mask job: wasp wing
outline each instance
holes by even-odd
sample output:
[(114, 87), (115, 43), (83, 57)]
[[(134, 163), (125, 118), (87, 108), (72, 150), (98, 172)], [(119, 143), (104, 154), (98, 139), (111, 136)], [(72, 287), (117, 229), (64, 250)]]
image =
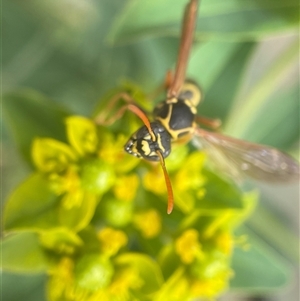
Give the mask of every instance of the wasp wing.
[(218, 167), (235, 178), (245, 175), (257, 180), (277, 183), (290, 182), (298, 180), (299, 182), (299, 173), (300, 167), (298, 162), (288, 155), (274, 148), (237, 139), (223, 135), (218, 133), (210, 132), (201, 129), (197, 129), (196, 135), (200, 138), (203, 147), (207, 149), (209, 154), (218, 166)]

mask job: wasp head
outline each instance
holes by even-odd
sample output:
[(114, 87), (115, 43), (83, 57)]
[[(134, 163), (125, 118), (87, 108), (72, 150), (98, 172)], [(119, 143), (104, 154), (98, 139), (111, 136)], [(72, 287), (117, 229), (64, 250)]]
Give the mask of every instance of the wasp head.
[(156, 140), (154, 141), (149, 132), (146, 126), (142, 126), (138, 131), (133, 134), (124, 147), (125, 151), (137, 157), (142, 157), (147, 160), (152, 161), (159, 161), (160, 159), (156, 151), (160, 151), (163, 157), (166, 158), (170, 154), (171, 150), (171, 136), (161, 124), (161, 123), (156, 121), (150, 123), (153, 132), (155, 136)]

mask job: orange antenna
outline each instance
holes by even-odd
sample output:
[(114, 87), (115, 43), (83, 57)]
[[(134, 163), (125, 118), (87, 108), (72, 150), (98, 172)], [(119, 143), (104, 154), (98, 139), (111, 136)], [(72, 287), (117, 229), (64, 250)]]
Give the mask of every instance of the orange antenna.
[(169, 215), (172, 211), (174, 206), (174, 200), (172, 187), (169, 176), (166, 169), (165, 162), (160, 150), (157, 150), (156, 152), (160, 159), (160, 161), (164, 174), (166, 184), (168, 193), (168, 201), (167, 212)]
[[(168, 201), (167, 212), (169, 215), (172, 211), (174, 206), (174, 200), (172, 187), (170, 179), (168, 173), (166, 169), (165, 162), (162, 154), (160, 150), (156, 150), (156, 152), (159, 157), (160, 161), (163, 171), (167, 188), (168, 194)], [(138, 116), (143, 122), (147, 128), (151, 137), (153, 141), (156, 141), (156, 137), (151, 127), (150, 122), (147, 116), (146, 115), (140, 108), (133, 104), (129, 104), (128, 103), (127, 108)]]
[(147, 116), (146, 115), (140, 108), (133, 104), (129, 104), (128, 103), (127, 108), (138, 116), (143, 122), (147, 128), (151, 137), (153, 141), (156, 141), (156, 137), (151, 127), (150, 122)]

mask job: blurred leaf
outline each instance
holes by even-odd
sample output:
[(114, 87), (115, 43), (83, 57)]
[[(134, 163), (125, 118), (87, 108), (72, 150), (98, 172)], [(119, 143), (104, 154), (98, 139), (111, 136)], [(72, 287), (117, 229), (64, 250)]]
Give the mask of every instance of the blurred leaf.
[(250, 228), (252, 230), (280, 252), (284, 254), (286, 258), (299, 265), (299, 237), (284, 224), (281, 217), (276, 215), (272, 210), (272, 209), (262, 204), (260, 204), (255, 211), (252, 216), (248, 219), (247, 224)]
[(175, 2), (170, 0), (162, 1), (155, 0), (153, 1), (142, 1), (144, 2), (133, 0), (135, 1), (129, 1), (114, 23), (111, 30), (108, 35), (108, 41), (112, 43), (117, 43), (132, 42), (146, 35), (154, 35), (159, 36), (166, 35), (166, 31), (175, 25), (176, 35), (178, 32), (178, 23), (181, 19), (184, 6), (187, 2), (184, 0), (180, 0)]
[(48, 182), (40, 173), (36, 173), (21, 183), (11, 195), (6, 204), (4, 215), (4, 224), (5, 230), (39, 230), (52, 228), (59, 225), (57, 212), (58, 198), (49, 188)]
[(241, 192), (233, 183), (226, 180), (207, 170), (203, 171), (207, 181), (205, 185), (205, 189), (206, 193), (202, 199), (197, 201), (196, 208), (203, 210), (212, 210), (212, 212), (216, 212), (216, 210), (229, 209), (229, 208), (234, 209), (241, 209), (244, 207), (243, 200), (243, 195)]
[[(169, 300), (170, 296), (174, 297), (174, 288), (179, 287), (179, 290), (182, 283), (182, 281), (184, 273), (185, 272), (183, 267), (179, 267), (168, 279), (165, 283), (161, 288), (157, 294), (155, 301), (160, 301)], [(180, 299), (181, 301), (185, 301), (190, 299), (188, 295), (184, 296), (181, 293), (181, 297)], [(174, 266), (173, 261), (172, 264)]]
[(156, 262), (149, 257), (148, 256), (135, 253), (129, 253), (118, 256), (115, 261), (118, 268), (133, 268), (139, 276), (142, 281), (143, 285), (139, 290), (142, 294), (151, 294), (159, 289), (163, 281), (160, 269)]
[[(278, 148), (288, 150), (299, 138), (300, 121), (299, 116), (300, 109), (299, 94), (299, 87), (298, 84), (291, 88), (283, 89), (270, 98), (263, 108), (259, 109), (257, 113), (253, 118), (251, 123), (244, 129), (243, 136), (252, 141), (260, 142), (268, 145), (272, 145)], [(272, 116), (272, 118), (266, 118), (266, 116)], [(253, 130), (257, 128), (261, 130)]]
[[(207, 43), (201, 44), (193, 49), (191, 58), (189, 62), (188, 72), (188, 76), (190, 76), (200, 84), (200, 86), (204, 88), (204, 92), (207, 92), (208, 90), (224, 69), (230, 60), (233, 55), (241, 48), (241, 44), (229, 42), (209, 41)], [(222, 49), (222, 52), (219, 50)]]
[(291, 275), (291, 268), (284, 259), (277, 254), (253, 233), (248, 228), (243, 227), (239, 229), (238, 233), (246, 234), (249, 238), (250, 247), (250, 251), (245, 251), (238, 248), (234, 250), (232, 265), (235, 275), (231, 282), (231, 288), (252, 292), (261, 293), (266, 293), (272, 290), (277, 289), (285, 285), (288, 281)]
[(65, 228), (56, 228), (50, 230), (44, 231), (40, 234), (39, 238), (41, 244), (44, 248), (56, 251), (58, 253), (71, 254), (73, 253), (75, 248), (79, 246), (82, 246), (83, 242), (77, 234), (72, 231)]
[[(282, 114), (282, 118), (286, 119), (286, 111), (295, 110), (299, 106), (297, 101), (295, 101), (295, 97), (285, 100), (284, 95), (279, 92), (280, 97), (275, 96), (275, 105), (274, 103), (274, 99), (269, 97), (273, 94), (272, 93), (277, 92), (278, 83), (290, 65), (295, 62), (298, 56), (298, 41), (294, 41), (280, 56), (274, 59), (272, 64), (268, 68), (264, 70), (264, 74), (260, 78), (252, 87), (248, 88), (249, 93), (246, 95), (239, 95), (232, 109), (225, 128), (226, 132), (234, 136), (241, 138), (248, 138), (246, 134), (254, 131), (252, 125), (256, 125), (256, 117), (258, 113), (263, 113), (267, 116), (277, 117), (276, 120), (279, 124), (281, 117), (279, 114)], [(264, 132), (259, 136), (263, 137), (267, 136), (270, 126), (271, 125), (264, 126), (259, 130)], [(270, 108), (274, 110), (275, 107), (275, 112), (270, 112)], [(264, 117), (264, 122), (266, 121)]]
[(75, 205), (71, 208), (65, 208), (65, 206), (60, 206), (58, 214), (58, 217), (61, 225), (70, 229), (76, 232), (82, 229), (87, 226), (90, 222), (94, 214), (97, 203), (97, 198), (94, 194), (84, 193), (82, 197), (81, 201), (79, 205)]
[[(235, 43), (225, 42), (211, 41), (206, 44), (201, 45), (196, 49), (195, 58), (192, 57), (189, 69), (198, 82), (204, 89), (204, 100), (199, 106), (198, 111), (200, 115), (215, 118), (225, 119), (228, 112), (229, 112), (237, 90), (244, 72), (247, 67), (248, 61), (254, 47), (255, 43)], [(204, 57), (202, 59), (201, 52)]]
[[(79, 191), (79, 201), (77, 191), (65, 195), (62, 201), (65, 205), (59, 206), (59, 197), (50, 189), (48, 180), (42, 174), (35, 173), (21, 184), (11, 195), (7, 202), (4, 214), (4, 224), (6, 230), (27, 230), (29, 229), (37, 231), (59, 227), (66, 227), (76, 231), (80, 230), (88, 224), (93, 216), (97, 202), (97, 198), (94, 194), (86, 193)], [(74, 206), (70, 208), (66, 205), (70, 203)]]
[(45, 254), (39, 244), (38, 238), (36, 234), (32, 233), (25, 232), (12, 235), (6, 238), (1, 244), (2, 257), (1, 258), (2, 269), (7, 271), (16, 272), (37, 273), (46, 271), (48, 269), (47, 260)]
[(4, 298), (5, 296), (5, 301), (15, 301), (19, 300), (36, 301), (46, 301), (45, 293), (44, 288), (46, 280), (46, 275), (42, 274), (43, 275), (34, 275), (30, 274), (30, 275), (15, 274), (3, 272), (1, 274), (1, 293)]
[(162, 248), (161, 249), (159, 254), (158, 255), (158, 262), (160, 266), (163, 273), (164, 278), (167, 279), (172, 275), (180, 264), (181, 263), (180, 258), (176, 252), (175, 253), (174, 246), (172, 245), (167, 245)]
[(263, 38), (273, 34), (283, 33), (293, 28), (296, 33), (300, 16), (296, 13), (299, 9), (299, 2), (295, 0), (288, 0), (283, 2), (280, 0), (247, 0), (241, 1), (229, 0), (225, 1), (219, 0), (203, 1), (203, 7), (200, 6), (200, 17), (197, 28), (200, 32), (196, 35), (200, 37), (206, 37), (223, 40), (226, 39), (244, 41), (246, 40), (251, 41)]
[(38, 136), (49, 136), (66, 142), (65, 133), (65, 126), (63, 120), (68, 114), (66, 110), (62, 108), (54, 102), (49, 100), (39, 93), (32, 90), (22, 90), (17, 92), (13, 92), (9, 94), (4, 95), (3, 100), (3, 117), (8, 128), (11, 131), (16, 143), (26, 160), (30, 162), (31, 158), (30, 152), (33, 139)]
[[(298, 20), (297, 8), (300, 6), (296, 0), (290, 0), (283, 3), (279, 0), (267, 0), (261, 1), (252, 0), (237, 2), (239, 1), (229, 0), (225, 2), (221, 0), (215, 0), (213, 1), (201, 1), (200, 7), (199, 18), (196, 36), (200, 38), (207, 37), (220, 39), (251, 40), (263, 37), (275, 32), (283, 32), (292, 27), (297, 28)], [(150, 1), (130, 1), (117, 19), (108, 37), (109, 41), (113, 43), (128, 43), (147, 35), (153, 35), (157, 36), (168, 35), (178, 35), (179, 29), (179, 23), (181, 23), (183, 9), (187, 1), (183, 0), (178, 1), (166, 0), (164, 1), (156, 0)]]

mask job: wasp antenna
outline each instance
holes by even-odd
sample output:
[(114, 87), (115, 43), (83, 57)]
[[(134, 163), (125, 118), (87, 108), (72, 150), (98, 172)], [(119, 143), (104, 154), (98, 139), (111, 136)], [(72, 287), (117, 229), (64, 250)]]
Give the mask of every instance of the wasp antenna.
[(157, 150), (156, 152), (160, 159), (160, 161), (164, 174), (166, 184), (168, 193), (168, 201), (167, 212), (169, 215), (172, 211), (174, 206), (174, 200), (172, 187), (170, 179), (168, 173), (166, 169), (165, 162), (160, 150)]
[(138, 116), (143, 122), (147, 128), (151, 137), (153, 141), (156, 141), (156, 137), (151, 127), (150, 122), (147, 116), (146, 115), (140, 108), (133, 104), (128, 104), (127, 108)]

